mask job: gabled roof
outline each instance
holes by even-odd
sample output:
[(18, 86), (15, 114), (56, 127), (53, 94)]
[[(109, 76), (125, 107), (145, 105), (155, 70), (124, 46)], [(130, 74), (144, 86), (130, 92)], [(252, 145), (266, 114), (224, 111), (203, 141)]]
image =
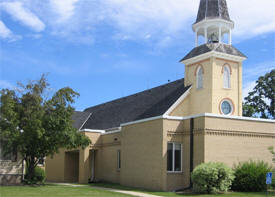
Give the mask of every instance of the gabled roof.
[(82, 128), (83, 129), (92, 129), (103, 130), (111, 128), (119, 127), (120, 124), (143, 119), (162, 115), (179, 99), (184, 92), (188, 90), (190, 86), (185, 88), (184, 83), (184, 78), (176, 81), (151, 89), (129, 96), (122, 98), (109, 102), (86, 109), (85, 111), (92, 114)]
[(180, 62), (185, 60), (190, 59), (197, 56), (204, 54), (208, 52), (214, 51), (231, 55), (242, 57), (246, 57), (246, 56), (233, 46), (231, 45), (220, 43), (207, 43), (209, 44), (204, 44), (197, 47), (190, 51)]
[(83, 112), (75, 111), (73, 115), (72, 116), (73, 123), (73, 127), (79, 130), (80, 130), (84, 123), (87, 121), (91, 114), (88, 112)]
[(211, 19), (218, 18), (223, 19), (229, 21), (231, 21), (230, 18), (227, 5), (226, 0), (201, 0), (200, 3), (199, 9), (198, 11), (196, 23), (197, 23), (205, 19)]

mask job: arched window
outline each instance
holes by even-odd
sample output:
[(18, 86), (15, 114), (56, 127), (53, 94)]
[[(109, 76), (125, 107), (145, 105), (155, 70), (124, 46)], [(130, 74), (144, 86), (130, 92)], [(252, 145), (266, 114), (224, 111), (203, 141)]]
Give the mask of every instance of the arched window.
[(203, 69), (200, 65), (199, 68), (198, 67), (196, 75), (197, 83), (197, 89), (199, 89), (203, 88)]
[(230, 80), (231, 82), (230, 77), (230, 69), (227, 65), (226, 67), (225, 65), (223, 73), (224, 83), (224, 88), (231, 88), (230, 82), (231, 84)]

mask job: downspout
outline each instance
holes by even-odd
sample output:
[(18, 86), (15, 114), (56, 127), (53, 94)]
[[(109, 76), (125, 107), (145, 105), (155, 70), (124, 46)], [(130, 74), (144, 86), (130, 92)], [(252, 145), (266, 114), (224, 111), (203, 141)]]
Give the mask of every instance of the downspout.
[(190, 171), (189, 169), (190, 177), (190, 182), (188, 187), (177, 190), (176, 191), (176, 192), (181, 191), (189, 190), (192, 189), (193, 185), (192, 186), (191, 174), (193, 170), (194, 158), (194, 118), (191, 118), (190, 121)]
[(97, 151), (93, 150), (92, 151), (92, 174), (91, 181), (94, 182), (95, 182), (95, 152)]
[(193, 184), (192, 186), (191, 174), (193, 170), (194, 162), (194, 118), (191, 118), (190, 121), (190, 188), (192, 188)]

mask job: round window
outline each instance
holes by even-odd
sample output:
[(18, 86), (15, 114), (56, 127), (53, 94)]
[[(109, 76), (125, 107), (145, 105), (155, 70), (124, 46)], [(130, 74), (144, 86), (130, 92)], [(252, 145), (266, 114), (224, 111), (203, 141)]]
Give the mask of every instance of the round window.
[(228, 115), (232, 114), (233, 108), (232, 103), (230, 101), (226, 100), (224, 100), (221, 104), (221, 111), (224, 115)]

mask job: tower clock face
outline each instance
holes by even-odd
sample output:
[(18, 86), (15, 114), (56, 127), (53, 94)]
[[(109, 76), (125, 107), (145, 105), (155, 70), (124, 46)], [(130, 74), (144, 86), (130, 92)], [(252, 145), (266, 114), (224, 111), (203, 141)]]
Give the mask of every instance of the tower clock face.
[(228, 101), (226, 100), (222, 102), (221, 106), (221, 110), (224, 115), (230, 115), (231, 114), (233, 109), (232, 104)]

